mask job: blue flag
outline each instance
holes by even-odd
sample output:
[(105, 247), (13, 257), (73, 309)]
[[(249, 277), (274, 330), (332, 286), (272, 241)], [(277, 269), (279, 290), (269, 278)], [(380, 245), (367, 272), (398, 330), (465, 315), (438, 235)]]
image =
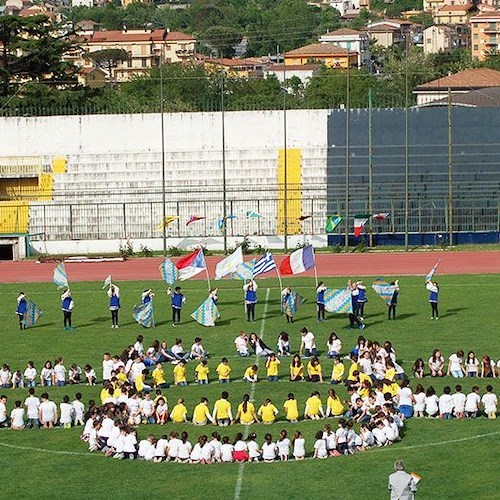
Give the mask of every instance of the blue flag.
[(159, 269), (162, 277), (167, 284), (172, 285), (178, 280), (179, 276), (179, 272), (173, 262), (169, 259), (165, 259), (160, 265)]
[(329, 312), (337, 314), (346, 313), (352, 313), (352, 306), (351, 293), (349, 289), (345, 288), (346, 289), (327, 289), (324, 294), (325, 310)]
[(136, 321), (141, 325), (146, 328), (150, 328), (155, 326), (154, 321), (153, 304), (152, 300), (144, 304), (134, 306), (133, 311), (133, 316)]
[(255, 258), (251, 260), (240, 264), (236, 270), (231, 276), (232, 279), (249, 280), (253, 279), (254, 275), (254, 268), (257, 261)]
[(58, 289), (65, 288), (69, 287), (67, 275), (64, 263), (62, 262), (58, 264), (54, 270), (53, 275), (53, 281), (57, 286)]
[(288, 316), (293, 317), (300, 306), (302, 304), (307, 300), (297, 293), (292, 291), (292, 292), (284, 296), (282, 300), (282, 312)]
[(220, 314), (217, 306), (213, 301), (212, 297), (208, 297), (191, 315), (193, 319), (203, 326), (211, 327), (215, 325), (216, 320), (220, 317)]
[(395, 291), (396, 291), (397, 287), (396, 285), (391, 285), (380, 278), (377, 278), (372, 285), (372, 289), (376, 292), (379, 297), (386, 302), (387, 305), (390, 305)]
[(430, 281), (436, 272), (441, 259), (439, 259), (433, 267), (425, 277), (425, 281), (427, 282)]
[(43, 312), (36, 304), (28, 300), (27, 303), (27, 307), (26, 311), (24, 315), (23, 322), (24, 326), (27, 328), (34, 326), (41, 316)]
[(276, 269), (276, 265), (273, 257), (271, 253), (268, 252), (258, 260), (255, 264), (253, 274), (253, 278), (257, 277), (258, 275), (263, 274), (274, 269)]

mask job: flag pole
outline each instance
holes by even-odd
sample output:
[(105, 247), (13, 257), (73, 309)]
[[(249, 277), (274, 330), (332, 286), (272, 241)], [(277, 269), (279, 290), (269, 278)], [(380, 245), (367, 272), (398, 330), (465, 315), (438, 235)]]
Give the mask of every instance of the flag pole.
[(277, 266), (275, 268), (277, 276), (279, 281), (280, 289), (280, 294), (283, 288), (281, 277)]
[(316, 289), (318, 286), (318, 277), (316, 264), (315, 263), (314, 270), (315, 279), (316, 285)]

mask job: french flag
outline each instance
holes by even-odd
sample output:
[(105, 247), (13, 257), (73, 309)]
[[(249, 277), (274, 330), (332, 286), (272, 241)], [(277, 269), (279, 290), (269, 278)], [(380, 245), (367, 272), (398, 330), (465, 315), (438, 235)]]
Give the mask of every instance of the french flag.
[(175, 265), (179, 272), (179, 280), (183, 281), (192, 277), (198, 274), (206, 269), (206, 264), (204, 256), (202, 249), (200, 249), (184, 257), (177, 261)]
[(312, 245), (309, 245), (295, 251), (283, 260), (280, 265), (280, 275), (291, 275), (303, 273), (309, 269), (314, 268), (315, 266), (314, 250)]

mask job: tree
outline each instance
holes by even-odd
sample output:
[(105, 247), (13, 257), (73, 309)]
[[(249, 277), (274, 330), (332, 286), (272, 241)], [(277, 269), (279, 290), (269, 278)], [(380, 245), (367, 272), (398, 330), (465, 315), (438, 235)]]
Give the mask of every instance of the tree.
[(214, 26), (204, 31), (203, 38), (206, 43), (217, 50), (221, 57), (232, 57), (235, 51), (234, 47), (243, 40), (240, 31), (230, 26)]
[(0, 67), (1, 95), (5, 97), (9, 95), (12, 84), (21, 81), (45, 82), (61, 85), (75, 84), (77, 67), (63, 60), (63, 56), (76, 48), (75, 43), (68, 39), (68, 32), (58, 25), (51, 24), (46, 16), (40, 15), (31, 17), (5, 16), (0, 18), (0, 43), (2, 47), (0, 55), (1, 62)]
[(125, 50), (121, 49), (112, 48), (110, 49), (104, 49), (92, 52), (87, 53), (86, 56), (94, 62), (96, 66), (104, 70), (108, 73), (110, 79), (112, 79), (113, 73), (113, 69), (116, 68), (119, 63), (129, 60), (130, 56)]

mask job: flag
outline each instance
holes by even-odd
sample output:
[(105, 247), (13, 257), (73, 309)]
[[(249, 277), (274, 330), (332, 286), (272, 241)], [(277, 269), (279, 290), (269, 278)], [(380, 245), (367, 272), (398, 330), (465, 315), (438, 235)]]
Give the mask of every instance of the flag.
[(231, 273), (236, 271), (236, 270), (243, 262), (243, 256), (241, 244), (234, 252), (227, 257), (220, 261), (216, 266), (215, 275), (215, 279), (218, 280)]
[(385, 220), (389, 217), (390, 214), (385, 212), (386, 213), (376, 213), (372, 215), (372, 218), (377, 221), (379, 222)]
[(215, 322), (220, 316), (218, 308), (211, 297), (208, 297), (191, 315), (192, 318), (200, 324), (204, 326), (215, 326)]
[(66, 271), (65, 266), (63, 262), (62, 262), (56, 266), (53, 273), (53, 281), (57, 286), (58, 289), (62, 288), (66, 288), (70, 286), (69, 285)]
[(425, 277), (425, 281), (427, 282), (430, 281), (436, 272), (436, 271), (441, 259), (439, 259), (433, 267)]
[(150, 328), (155, 326), (154, 323), (153, 304), (153, 300), (146, 303), (134, 306), (133, 311), (133, 316), (136, 321), (141, 325), (146, 328)]
[(351, 293), (348, 288), (342, 289), (328, 289), (324, 292), (325, 309), (326, 311), (337, 314), (346, 313), (352, 313), (352, 306)]
[(201, 216), (197, 216), (191, 215), (188, 221), (186, 222), (186, 226), (187, 226), (194, 222), (205, 219), (206, 217)]
[(43, 312), (36, 304), (28, 300), (26, 305), (27, 307), (23, 320), (23, 325), (27, 328), (34, 326), (41, 316)]
[(391, 302), (392, 298), (397, 287), (395, 285), (391, 285), (380, 278), (378, 278), (372, 283), (372, 288), (377, 294), (381, 299), (385, 301), (388, 306)]
[(178, 260), (175, 265), (179, 273), (179, 279), (183, 281), (192, 277), (198, 274), (206, 269), (206, 264), (204, 256), (202, 249), (200, 249)]
[(179, 277), (179, 272), (172, 261), (170, 259), (166, 259), (159, 265), (160, 273), (163, 279), (167, 284), (172, 285), (176, 282)]
[(218, 224), (218, 229), (224, 233), (225, 231), (226, 233), (227, 225), (227, 220), (234, 219), (236, 218), (236, 216), (231, 214), (232, 215), (229, 215), (224, 218), (219, 219)]
[(283, 275), (300, 274), (316, 266), (315, 265), (314, 250), (312, 245), (308, 245), (295, 251), (283, 260), (280, 265), (280, 274)]
[(103, 283), (102, 289), (104, 289), (112, 284), (112, 280), (111, 275), (108, 275), (105, 279)]
[(256, 261), (255, 266), (253, 272), (253, 278), (257, 277), (258, 275), (263, 274), (274, 269), (276, 269), (276, 265), (273, 257), (270, 252), (266, 252), (266, 254)]
[(301, 215), (301, 216), (297, 218), (297, 220), (302, 221), (306, 220), (312, 217), (312, 215)]
[(291, 293), (282, 298), (282, 312), (288, 316), (293, 317), (300, 306), (302, 304), (307, 300), (297, 293), (292, 291)]
[(343, 218), (339, 215), (335, 215), (331, 216), (327, 216), (327, 218), (325, 228), (326, 233), (333, 233), (340, 223), (342, 222)]
[(254, 278), (254, 273), (255, 265), (258, 259), (253, 259), (243, 263), (239, 265), (237, 269), (232, 273), (231, 278), (233, 279), (250, 280)]
[(354, 215), (354, 234), (357, 238), (358, 237), (362, 234), (363, 228), (370, 218), (371, 216), (368, 214), (356, 214), (358, 215)]
[(169, 226), (171, 223), (180, 218), (179, 216), (167, 216), (163, 218), (162, 222), (158, 225), (156, 229), (160, 231)]
[(260, 218), (263, 216), (257, 212), (253, 211), (247, 211), (246, 214), (247, 217), (252, 218)]

